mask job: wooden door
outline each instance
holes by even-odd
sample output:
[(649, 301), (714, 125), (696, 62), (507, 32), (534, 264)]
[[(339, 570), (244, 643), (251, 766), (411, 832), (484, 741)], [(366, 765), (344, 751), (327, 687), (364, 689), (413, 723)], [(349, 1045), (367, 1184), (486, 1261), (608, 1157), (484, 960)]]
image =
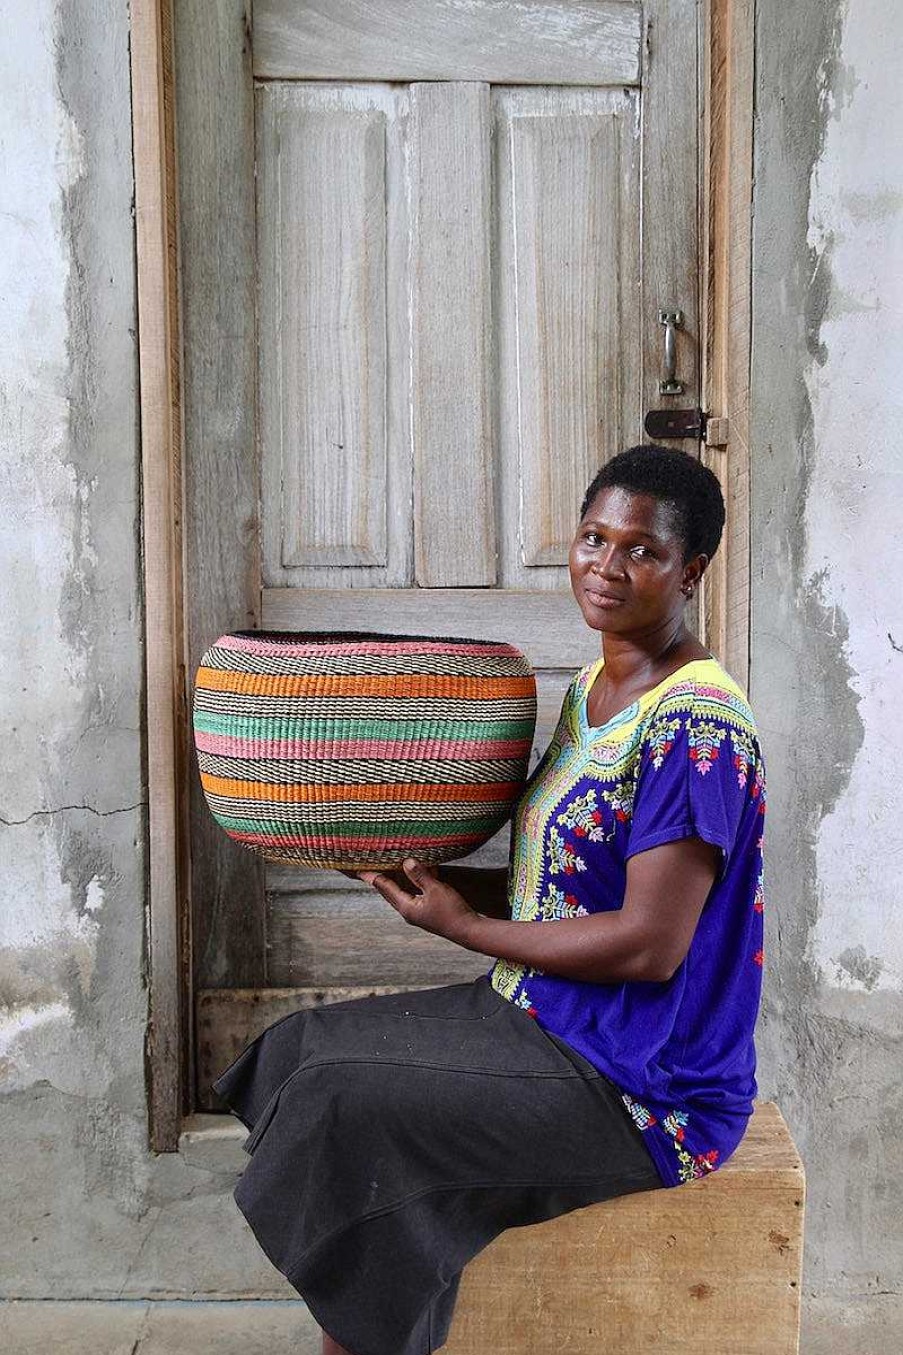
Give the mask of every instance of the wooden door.
[[(570, 591), (566, 560), (584, 489), (600, 465), (621, 447), (641, 439), (645, 409), (698, 404), (697, 8), (694, 0), (544, 0), (514, 6), (506, 0), (370, 0), (369, 5), (281, 0), (176, 0), (176, 72), (185, 389), (186, 599), (190, 677), (206, 645), (231, 628), (345, 629), (497, 637), (521, 646), (537, 671), (539, 718), (531, 766), (544, 751), (572, 672), (600, 652)], [(213, 1104), (207, 1084), (258, 1027), (307, 1001), (466, 979), (486, 970), (490, 961), (406, 926), (372, 890), (335, 873), (265, 866), (226, 838), (210, 818), (195, 775), (191, 820), (192, 955), (198, 1031), (198, 1104)], [(684, 312), (678, 344), (679, 397), (662, 395), (662, 308)], [(510, 849), (508, 825), (469, 862), (504, 866)]]

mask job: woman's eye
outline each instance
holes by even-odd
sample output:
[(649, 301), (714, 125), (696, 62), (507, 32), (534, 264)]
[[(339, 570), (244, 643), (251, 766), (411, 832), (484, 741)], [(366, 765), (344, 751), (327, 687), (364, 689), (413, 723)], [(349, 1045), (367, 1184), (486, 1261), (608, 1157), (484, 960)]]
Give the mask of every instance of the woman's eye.
[[(597, 533), (591, 531), (583, 533), (583, 539), (591, 544), (604, 544), (604, 539)], [(652, 552), (646, 547), (642, 545), (638, 545), (630, 549), (630, 554), (635, 557), (638, 553), (643, 559), (647, 556), (651, 556)]]

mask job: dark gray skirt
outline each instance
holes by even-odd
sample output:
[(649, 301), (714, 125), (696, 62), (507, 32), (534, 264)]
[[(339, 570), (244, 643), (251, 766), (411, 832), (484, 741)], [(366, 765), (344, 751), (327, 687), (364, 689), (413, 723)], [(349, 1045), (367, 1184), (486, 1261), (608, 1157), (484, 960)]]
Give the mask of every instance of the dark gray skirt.
[(250, 1157), (233, 1195), (265, 1254), (301, 1295), (318, 1324), (354, 1355), (429, 1355), (447, 1340), (463, 1266), (503, 1230), (544, 1220), (615, 1196), (664, 1186), (650, 1155), (614, 1084), (521, 1008), (500, 997), (484, 974), (472, 982), (348, 1001), (292, 1013), (266, 1029), (212, 1085), (251, 1133), (244, 1146)]

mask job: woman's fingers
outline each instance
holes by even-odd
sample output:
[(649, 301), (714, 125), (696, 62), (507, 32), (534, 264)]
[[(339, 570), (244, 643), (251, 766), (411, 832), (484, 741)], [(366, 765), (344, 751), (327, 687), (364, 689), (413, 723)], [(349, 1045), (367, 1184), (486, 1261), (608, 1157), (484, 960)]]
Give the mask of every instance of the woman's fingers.
[(410, 883), (404, 872), (399, 870), (385, 871), (376, 871), (364, 869), (359, 871), (337, 870), (349, 879), (361, 880), (371, 884), (373, 877), (377, 874), (403, 887)]
[(381, 872), (361, 872), (361, 878), (371, 885), (407, 922), (466, 945), (465, 935), (477, 915), (463, 897), (439, 879), (434, 868), (413, 858), (406, 858), (404, 868), (408, 881), (418, 887), (420, 892), (413, 893)]

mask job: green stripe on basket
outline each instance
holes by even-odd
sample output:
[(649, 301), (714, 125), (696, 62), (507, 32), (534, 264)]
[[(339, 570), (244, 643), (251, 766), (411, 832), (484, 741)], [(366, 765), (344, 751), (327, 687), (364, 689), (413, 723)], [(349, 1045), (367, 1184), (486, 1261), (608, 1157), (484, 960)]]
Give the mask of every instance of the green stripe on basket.
[[(194, 729), (200, 732), (266, 739), (372, 737), (386, 739), (411, 737), (411, 719), (375, 721), (337, 718), (325, 720), (270, 717), (244, 717), (196, 710), (193, 721)], [(481, 721), (421, 721), (430, 732), (438, 726), (442, 738), (503, 738), (532, 737), (535, 725), (533, 718)]]
[[(482, 819), (491, 824), (498, 815), (487, 813), (483, 816), (456, 820), (447, 820), (437, 823), (407, 819), (401, 820), (389, 819), (367, 824), (341, 821), (333, 823), (326, 821), (318, 822), (307, 830), (311, 840), (327, 838), (331, 834), (346, 837), (370, 837), (377, 835), (409, 834), (418, 830), (437, 838), (478, 830)], [(302, 827), (278, 821), (236, 818), (214, 814), (214, 818), (225, 830), (280, 836), (302, 836)]]

